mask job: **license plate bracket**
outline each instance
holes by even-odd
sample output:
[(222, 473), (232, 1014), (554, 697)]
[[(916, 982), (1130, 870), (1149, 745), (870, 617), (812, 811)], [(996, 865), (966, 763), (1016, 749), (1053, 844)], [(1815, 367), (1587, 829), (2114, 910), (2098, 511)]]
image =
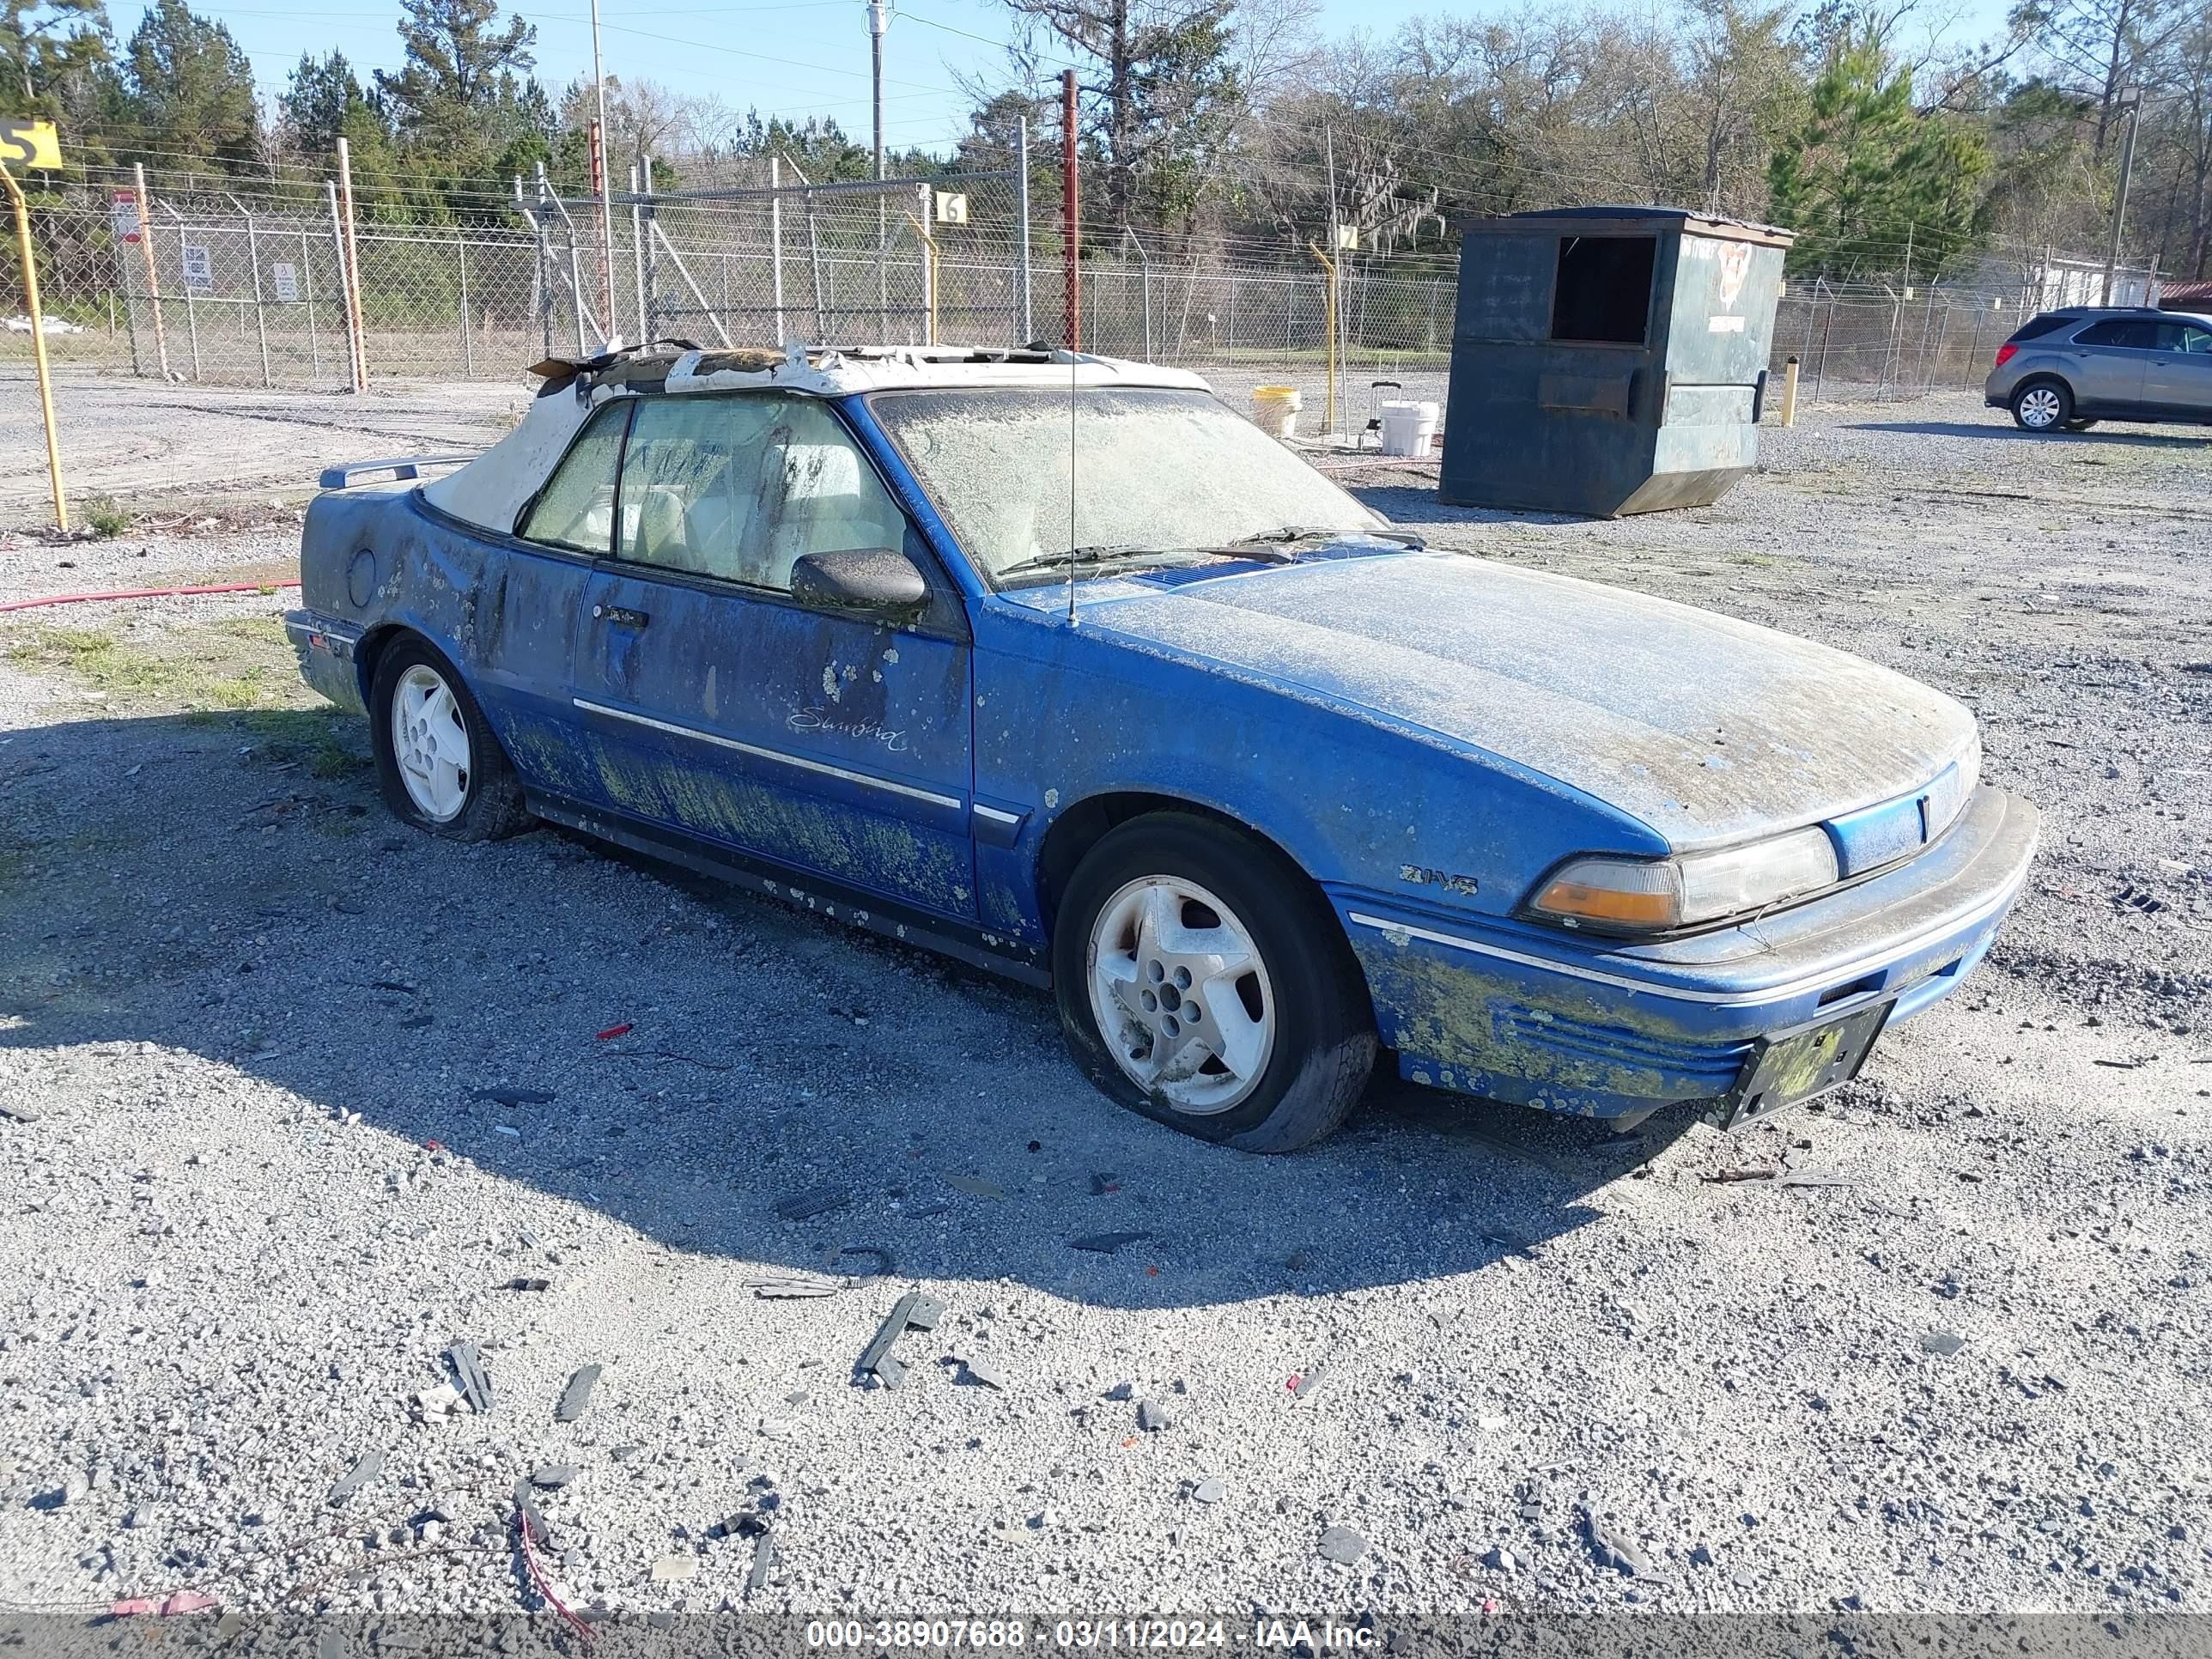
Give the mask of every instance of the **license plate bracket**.
[(1894, 1006), (1894, 998), (1759, 1038), (1732, 1090), (1717, 1102), (1712, 1120), (1727, 1130), (1813, 1098), (1850, 1080), (1856, 1075), (1880, 1036)]

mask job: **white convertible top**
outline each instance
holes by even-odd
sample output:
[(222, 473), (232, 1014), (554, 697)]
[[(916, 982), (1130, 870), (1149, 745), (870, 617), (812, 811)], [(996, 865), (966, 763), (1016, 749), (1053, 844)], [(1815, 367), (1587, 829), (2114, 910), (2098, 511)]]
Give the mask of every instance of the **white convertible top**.
[(488, 529), (507, 533), (592, 410), (611, 398), (769, 388), (829, 398), (885, 390), (991, 386), (1032, 388), (1042, 393), (1078, 387), (1148, 387), (1209, 391), (1206, 380), (1187, 371), (1057, 349), (1012, 350), (948, 346), (810, 349), (795, 347), (673, 351), (665, 347), (615, 352), (582, 362), (552, 358), (532, 368), (546, 382), (515, 428), (465, 465), (423, 486), (424, 497), (441, 511)]

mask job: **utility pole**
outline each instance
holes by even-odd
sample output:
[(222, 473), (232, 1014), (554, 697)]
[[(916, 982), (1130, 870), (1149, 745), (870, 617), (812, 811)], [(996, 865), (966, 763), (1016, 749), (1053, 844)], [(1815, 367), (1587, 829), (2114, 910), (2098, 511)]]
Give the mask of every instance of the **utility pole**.
[(610, 335), (614, 332), (611, 273), (612, 228), (610, 172), (605, 163), (605, 146), (609, 135), (601, 48), (599, 0), (592, 0), (591, 17), (597, 121), (595, 139), (591, 147), (599, 204), (601, 283), (605, 307), (606, 326)]
[(885, 178), (884, 127), (883, 41), (888, 21), (886, 0), (868, 0), (869, 27), (871, 34), (873, 105), (872, 155), (874, 179), (880, 181)]
[(2104, 269), (2101, 304), (2109, 307), (2112, 302), (2116, 271), (2121, 248), (2127, 198), (2130, 186), (2142, 100), (2141, 87), (2130, 86), (2122, 89), (2118, 100), (2128, 113), (2128, 125), (2123, 143), (2119, 179), (2114, 204), (2107, 256)]

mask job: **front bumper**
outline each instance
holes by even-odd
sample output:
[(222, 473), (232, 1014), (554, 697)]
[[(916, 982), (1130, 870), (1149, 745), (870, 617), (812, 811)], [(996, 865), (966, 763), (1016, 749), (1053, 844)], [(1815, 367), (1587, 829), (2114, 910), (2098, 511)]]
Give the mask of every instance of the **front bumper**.
[(1403, 1074), (1419, 1082), (1564, 1112), (1603, 1118), (1639, 1117), (1667, 1104), (1728, 1098), (1745, 1075), (1761, 1038), (1891, 1003), (1889, 1023), (1911, 1017), (1959, 985), (1982, 957), (2023, 883), (2039, 833), (2039, 813), (2025, 801), (1984, 786), (1945, 838), (1904, 866), (1804, 906), (1737, 927), (1647, 945), (1565, 935), (1557, 930), (1494, 918), (1413, 910), (1402, 901), (1341, 889), (1330, 893), (1369, 981), (1382, 1042), (1398, 1051)]
[(341, 708), (365, 714), (365, 701), (355, 655), (362, 630), (354, 624), (337, 621), (307, 610), (285, 612), (285, 627), (304, 679), (310, 687)]

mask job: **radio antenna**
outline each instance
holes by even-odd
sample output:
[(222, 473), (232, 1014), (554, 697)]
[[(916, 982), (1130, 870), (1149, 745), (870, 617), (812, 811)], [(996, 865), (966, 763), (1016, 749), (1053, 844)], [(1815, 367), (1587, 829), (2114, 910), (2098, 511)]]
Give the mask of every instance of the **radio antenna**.
[(1075, 586), (1077, 556), (1077, 527), (1078, 519), (1076, 486), (1077, 413), (1079, 353), (1071, 345), (1069, 353), (1070, 362), (1069, 539), (1067, 589), (1067, 621), (1071, 629), (1076, 625)]

